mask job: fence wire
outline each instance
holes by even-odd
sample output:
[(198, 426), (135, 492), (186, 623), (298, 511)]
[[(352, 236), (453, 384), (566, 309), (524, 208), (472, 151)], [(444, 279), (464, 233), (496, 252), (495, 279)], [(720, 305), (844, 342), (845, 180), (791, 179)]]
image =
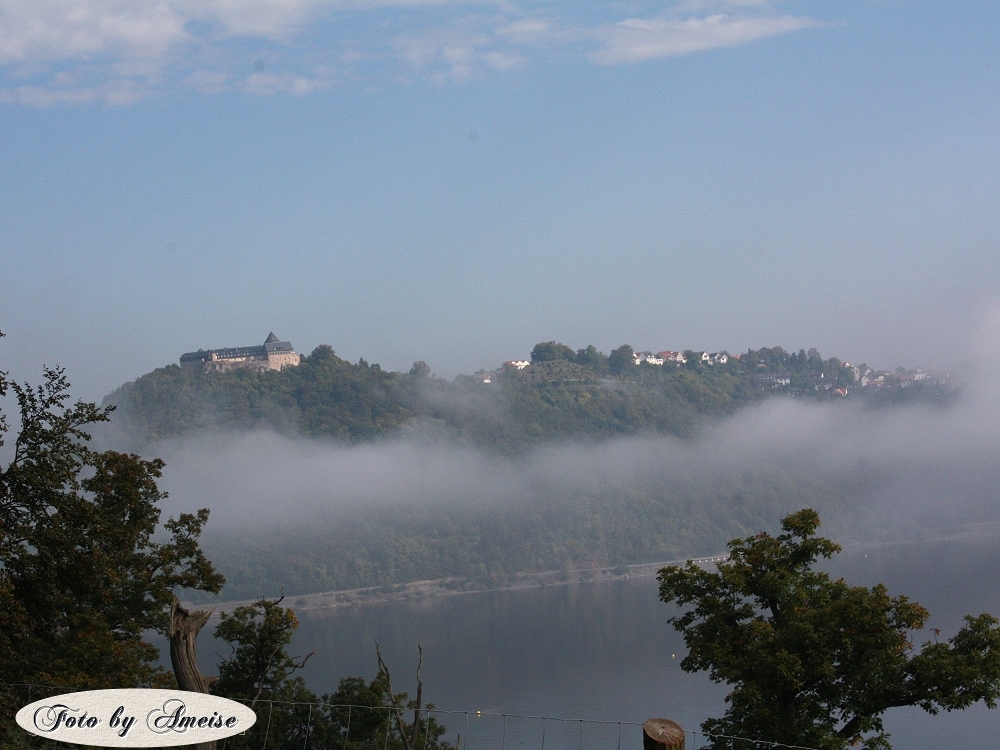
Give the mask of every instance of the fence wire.
[[(422, 709), (420, 727), (426, 734), (412, 738), (415, 750), (456, 750), (638, 750), (643, 747), (642, 722), (559, 717), (499, 712), (439, 709)], [(398, 706), (381, 706), (242, 699), (237, 701), (251, 707), (257, 715), (257, 723), (246, 732), (218, 742), (217, 750), (377, 750), (389, 750), (400, 745), (395, 714), (412, 717), (413, 710)], [(808, 747), (685, 729), (685, 750), (700, 750), (709, 746), (729, 750), (816, 750)], [(45, 697), (79, 690), (48, 685), (0, 683), (0, 688), (8, 696), (2, 707), (12, 725), (13, 714), (22, 706)], [(0, 745), (21, 750), (60, 750), (80, 745), (42, 739), (17, 728), (13, 737)], [(342, 716), (332, 733), (328, 730), (317, 737), (320, 719)], [(428, 741), (426, 731), (435, 724), (445, 728), (440, 738)], [(363, 725), (367, 728), (368, 740), (358, 737), (357, 727)], [(405, 718), (405, 725), (413, 727), (412, 718)], [(356, 728), (354, 738), (351, 732), (352, 720)]]

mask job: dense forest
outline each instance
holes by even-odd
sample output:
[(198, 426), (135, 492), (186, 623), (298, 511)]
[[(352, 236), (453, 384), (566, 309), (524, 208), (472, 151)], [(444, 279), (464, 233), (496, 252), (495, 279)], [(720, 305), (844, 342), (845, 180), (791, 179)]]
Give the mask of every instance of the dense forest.
[(290, 595), (395, 584), (426, 579), (453, 578), (456, 588), (487, 588), (507, 586), (518, 573), (543, 570), (582, 571), (719, 553), (730, 538), (772, 528), (777, 518), (803, 502), (824, 509), (828, 529), (842, 533), (847, 518), (856, 510), (864, 490), (879, 480), (870, 475), (850, 479), (820, 478), (804, 469), (771, 466), (751, 471), (735, 471), (681, 480), (650, 479), (621, 484), (606, 483), (583, 492), (553, 490), (484, 507), (457, 501), (356, 511), (312, 518), (306, 523), (231, 533), (206, 533), (203, 545), (227, 577), (226, 598), (245, 599), (282, 592)]
[[(533, 349), (531, 367), (495, 372), (489, 384), (469, 375), (449, 381), (434, 377), (422, 361), (406, 373), (386, 371), (362, 359), (354, 365), (338, 357), (330, 346), (318, 346), (299, 366), (278, 371), (237, 370), (224, 373), (197, 373), (170, 364), (121, 387), (107, 397), (104, 404), (117, 406), (116, 421), (148, 442), (198, 432), (262, 428), (345, 441), (363, 441), (407, 430), (421, 430), (500, 453), (514, 454), (553, 438), (603, 439), (610, 436), (643, 433), (689, 436), (702, 418), (729, 414), (748, 403), (776, 394), (810, 398), (829, 398), (830, 386), (853, 387), (853, 373), (835, 358), (825, 360), (814, 350), (789, 353), (779, 347), (748, 352), (725, 362), (703, 363), (691, 352), (686, 363), (635, 364), (628, 344), (606, 356), (591, 346), (576, 351), (555, 342), (542, 342)], [(759, 386), (761, 373), (788, 373), (791, 383), (777, 388)]]

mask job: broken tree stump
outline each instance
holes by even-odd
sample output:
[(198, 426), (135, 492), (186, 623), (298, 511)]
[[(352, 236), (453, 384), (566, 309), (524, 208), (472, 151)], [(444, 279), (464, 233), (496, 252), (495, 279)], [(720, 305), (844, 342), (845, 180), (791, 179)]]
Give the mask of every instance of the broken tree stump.
[[(171, 606), (168, 636), (171, 661), (177, 683), (180, 690), (207, 694), (216, 679), (201, 674), (197, 664), (196, 647), (196, 638), (215, 610), (190, 612), (181, 605), (178, 599), (174, 595)], [(190, 745), (192, 750), (216, 750), (216, 741)]]
[(643, 723), (643, 750), (685, 750), (685, 733), (680, 725), (672, 720), (652, 718)]

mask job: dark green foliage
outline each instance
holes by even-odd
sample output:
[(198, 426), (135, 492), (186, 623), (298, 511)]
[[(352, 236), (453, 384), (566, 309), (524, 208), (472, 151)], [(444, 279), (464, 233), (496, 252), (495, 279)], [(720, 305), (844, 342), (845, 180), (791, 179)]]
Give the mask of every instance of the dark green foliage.
[(620, 375), (629, 374), (635, 366), (633, 355), (633, 349), (631, 345), (625, 344), (612, 351), (608, 358), (608, 364), (611, 374), (616, 375)]
[[(296, 660), (286, 651), (299, 622), (291, 610), (280, 606), (280, 601), (261, 599), (250, 605), (236, 608), (232, 614), (224, 614), (215, 632), (216, 637), (230, 644), (232, 652), (220, 667), (220, 677), (213, 687), (213, 693), (249, 704), (255, 711), (259, 719), (247, 734), (229, 738), (226, 746), (238, 750), (262, 747), (266, 735), (267, 745), (277, 750), (307, 747), (322, 750), (454, 750), (441, 739), (446, 729), (425, 713), (432, 705), (422, 706), (422, 700), (410, 701), (406, 693), (393, 693), (388, 671), (380, 661), (379, 675), (369, 683), (358, 677), (341, 679), (337, 692), (319, 697), (307, 688), (302, 678), (292, 676), (309, 658)], [(403, 710), (414, 712), (414, 721), (403, 721)]]
[(730, 472), (705, 478), (673, 474), (659, 478), (626, 482), (605, 481), (578, 492), (547, 486), (517, 504), (479, 505), (459, 501), (429, 505), (400, 506), (312, 519), (307, 526), (280, 527), (229, 535), (211, 535), (203, 541), (213, 560), (227, 572), (226, 596), (239, 599), (284, 590), (288, 595), (394, 584), (417, 580), (458, 576), (477, 588), (505, 585), (521, 572), (637, 564), (719, 552), (728, 540), (761, 527), (807, 500), (835, 518), (844, 518), (859, 490), (856, 485), (818, 479), (807, 470), (773, 467), (767, 470)]
[[(69, 386), (61, 369), (45, 369), (43, 384), (36, 386), (11, 382), (0, 372), (0, 397), (11, 390), (19, 407), (19, 428), (7, 464), (0, 466), (0, 672), (7, 683), (40, 683), (76, 688), (103, 688), (170, 684), (170, 679), (157, 664), (158, 650), (143, 640), (145, 630), (164, 630), (173, 590), (188, 588), (218, 593), (224, 581), (201, 552), (197, 540), (209, 515), (207, 509), (167, 521), (164, 538), (155, 541), (163, 495), (156, 487), (163, 463), (113, 451), (97, 452), (88, 448), (88, 427), (107, 420), (109, 411), (84, 402), (69, 404)], [(0, 446), (8, 428), (5, 416), (0, 411)]]
[(458, 440), (503, 453), (518, 453), (551, 438), (581, 437), (591, 439), (646, 432), (679, 435), (690, 434), (701, 417), (726, 414), (764, 395), (754, 387), (752, 375), (737, 366), (702, 366), (689, 370), (673, 366), (639, 368), (632, 363), (631, 348), (625, 345), (606, 357), (592, 346), (574, 352), (564, 345), (548, 342), (535, 347), (536, 364), (524, 370), (500, 374), (489, 387), (462, 377), (451, 383), (430, 377), (427, 365), (418, 361), (408, 374), (391, 373), (363, 362), (353, 365), (336, 357), (329, 346), (319, 347), (298, 367), (277, 371), (238, 370), (227, 373), (191, 373), (173, 365), (159, 369), (117, 389), (105, 402), (119, 407), (120, 422), (148, 441), (198, 432), (263, 428), (355, 442), (392, 434), (405, 424), (424, 425)]
[[(866, 748), (889, 748), (881, 717), (889, 707), (919, 706), (932, 713), (963, 708), (981, 700), (993, 709), (1000, 694), (1000, 630), (997, 619), (988, 614), (966, 618), (967, 625), (950, 641), (926, 643), (918, 650), (912, 645), (910, 632), (923, 628), (929, 613), (903, 596), (891, 597), (884, 586), (852, 587), (812, 568), (816, 560), (840, 552), (839, 545), (815, 535), (820, 519), (814, 510), (803, 510), (783, 518), (781, 535), (759, 534), (730, 542), (730, 557), (713, 572), (690, 563), (685, 567), (667, 567), (659, 573), (661, 600), (691, 607), (670, 621), (684, 636), (689, 652), (680, 665), (687, 671), (707, 670), (713, 680), (733, 685), (724, 717), (703, 722), (703, 732), (829, 750), (840, 750), (862, 741)], [(711, 743), (718, 750), (730, 747), (729, 740), (720, 738)]]
[(119, 389), (106, 399), (107, 403), (119, 406), (126, 423), (150, 441), (197, 431), (263, 427), (350, 440), (369, 439), (395, 429), (414, 414), (406, 407), (407, 395), (401, 386), (401, 378), (364, 362), (354, 365), (336, 357), (329, 346), (321, 346), (303, 360), (303, 365), (278, 372), (242, 370), (219, 374), (200, 374), (188, 372), (174, 365), (158, 369)]
[[(592, 346), (575, 351), (558, 342), (542, 342), (533, 349), (531, 367), (498, 374), (488, 386), (461, 375), (453, 383), (432, 377), (425, 362), (416, 362), (408, 373), (387, 372), (363, 360), (354, 365), (335, 356), (332, 347), (320, 346), (297, 367), (276, 371), (237, 370), (226, 373), (191, 373), (173, 365), (156, 370), (116, 390), (105, 401), (119, 408), (120, 422), (148, 441), (198, 432), (261, 428), (354, 442), (395, 434), (404, 426), (419, 427), (499, 453), (518, 454), (549, 439), (581, 438), (589, 440), (639, 433), (691, 435), (703, 419), (730, 414), (745, 405), (771, 395), (786, 394), (814, 398), (829, 397), (831, 387), (854, 386), (853, 375), (836, 357), (824, 361), (814, 349), (791, 355), (779, 347), (748, 352), (725, 363), (704, 363), (691, 351), (686, 364), (634, 365), (631, 345), (620, 346), (607, 357)], [(771, 390), (754, 381), (757, 374), (789, 373), (791, 385)]]
[(229, 643), (233, 652), (219, 665), (219, 678), (212, 691), (220, 695), (255, 700), (264, 694), (274, 698), (287, 687), (291, 673), (304, 666), (308, 657), (296, 663), (285, 651), (299, 622), (293, 611), (280, 606), (280, 600), (259, 599), (255, 604), (236, 608), (233, 613), (222, 612), (214, 637)]
[(186, 587), (218, 592), (224, 580), (201, 553), (197, 540), (209, 512), (205, 510), (166, 522), (169, 541), (153, 542), (160, 514), (157, 504), (163, 498), (156, 485), (163, 462), (110, 451), (99, 453), (87, 449), (85, 427), (107, 419), (107, 412), (85, 403), (68, 405), (68, 383), (60, 370), (45, 370), (45, 382), (36, 388), (10, 383), (19, 405), (21, 428), (14, 445), (12, 460), (0, 470), (0, 586), (5, 596), (0, 610), (23, 624), (5, 632), (11, 640), (0, 657), (3, 672), (10, 681), (54, 682), (81, 687), (148, 683), (156, 678), (155, 651), (140, 639), (144, 630), (164, 628), (172, 590)]
[(584, 349), (578, 350), (575, 357), (575, 362), (590, 369), (596, 376), (605, 376), (609, 374), (608, 358), (600, 352), (593, 345), (589, 345)]
[(531, 353), (530, 360), (533, 365), (542, 362), (561, 360), (573, 361), (576, 356), (573, 350), (569, 346), (553, 341), (536, 344)]
[(800, 349), (798, 353), (789, 353), (780, 347), (750, 350), (741, 356), (740, 364), (746, 372), (755, 374), (771, 372), (781, 372), (790, 374), (791, 383), (787, 390), (797, 393), (815, 391), (818, 384), (834, 387), (851, 387), (855, 385), (852, 372), (837, 358), (823, 360), (818, 351), (812, 348), (807, 352)]

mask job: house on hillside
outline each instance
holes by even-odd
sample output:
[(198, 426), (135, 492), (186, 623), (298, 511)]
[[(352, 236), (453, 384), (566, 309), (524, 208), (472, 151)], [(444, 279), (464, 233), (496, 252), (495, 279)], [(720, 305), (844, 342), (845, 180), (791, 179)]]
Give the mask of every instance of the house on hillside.
[(754, 376), (755, 386), (761, 390), (772, 389), (780, 387), (789, 386), (791, 382), (790, 373), (785, 372), (781, 373), (761, 373)]
[(813, 386), (814, 390), (829, 390), (833, 385), (833, 381), (825, 378), (825, 374), (821, 372), (810, 374), (810, 379)]
[(521, 370), (531, 365), (530, 361), (524, 360), (510, 360), (504, 362), (501, 366), (501, 370)]
[(656, 356), (651, 351), (644, 351), (640, 352), (633, 352), (633, 360), (636, 365), (644, 363), (651, 365), (655, 365), (662, 366), (664, 363), (664, 358)]
[(880, 371), (874, 372), (870, 370), (861, 378), (862, 388), (873, 388), (877, 389), (886, 386), (887, 382), (887, 376), (891, 377), (893, 374), (888, 371)]

